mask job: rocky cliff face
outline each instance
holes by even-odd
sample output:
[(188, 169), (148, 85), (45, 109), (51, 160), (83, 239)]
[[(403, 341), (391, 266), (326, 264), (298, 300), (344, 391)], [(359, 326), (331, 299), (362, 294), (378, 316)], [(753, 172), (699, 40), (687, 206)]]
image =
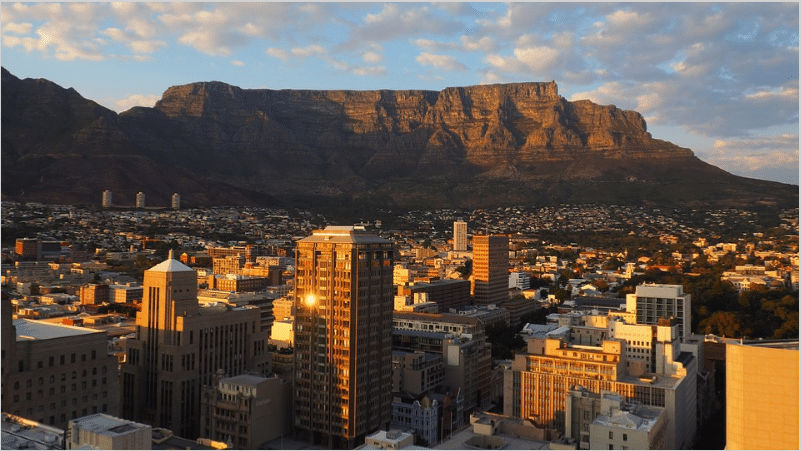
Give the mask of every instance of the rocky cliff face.
[[(191, 189), (181, 197), (191, 204), (194, 196), (207, 202), (262, 203), (273, 196), (286, 200), (317, 202), (334, 199), (407, 205), (454, 206), (489, 206), (498, 204), (575, 201), (587, 183), (622, 183), (638, 192), (630, 200), (639, 201), (649, 194), (631, 180), (659, 183), (678, 183), (682, 180), (735, 177), (696, 159), (691, 151), (651, 137), (641, 114), (587, 101), (570, 102), (559, 96), (556, 83), (520, 83), (448, 88), (441, 91), (332, 91), (243, 89), (220, 82), (203, 82), (169, 88), (153, 108), (136, 107), (119, 115), (45, 80), (20, 80), (3, 70), (3, 197), (11, 196), (18, 175), (7, 167), (7, 160), (25, 168), (25, 174), (36, 177), (36, 162), (45, 156), (62, 162), (76, 157), (91, 160), (93, 183), (82, 188), (98, 199), (102, 190), (109, 189), (109, 181), (96, 179), (113, 159), (121, 178), (126, 161), (139, 160), (142, 173), (129, 177), (131, 193), (159, 184), (136, 186), (136, 177), (147, 179), (147, 172), (169, 174), (184, 182), (171, 184), (169, 189)], [(208, 183), (215, 183), (220, 192), (211, 195)], [(46, 134), (35, 132), (45, 123)], [(36, 183), (28, 183), (28, 189), (36, 191)]]

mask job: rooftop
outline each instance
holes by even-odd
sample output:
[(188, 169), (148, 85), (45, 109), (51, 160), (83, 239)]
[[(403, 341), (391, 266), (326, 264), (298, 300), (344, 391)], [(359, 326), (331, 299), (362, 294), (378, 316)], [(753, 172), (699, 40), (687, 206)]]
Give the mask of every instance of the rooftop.
[(84, 335), (96, 333), (102, 333), (102, 331), (83, 327), (77, 327), (40, 321), (21, 319), (13, 320), (13, 325), (16, 327), (17, 341), (57, 339), (67, 337)]
[(193, 272), (195, 271), (174, 258), (174, 253), (171, 249), (169, 253), (168, 259), (161, 263), (160, 263), (149, 269), (149, 271), (156, 272), (182, 272), (189, 271)]
[(76, 427), (82, 430), (89, 431), (99, 434), (109, 436), (120, 436), (141, 430), (151, 428), (151, 426), (115, 417), (102, 413), (98, 413), (72, 420), (71, 423)]

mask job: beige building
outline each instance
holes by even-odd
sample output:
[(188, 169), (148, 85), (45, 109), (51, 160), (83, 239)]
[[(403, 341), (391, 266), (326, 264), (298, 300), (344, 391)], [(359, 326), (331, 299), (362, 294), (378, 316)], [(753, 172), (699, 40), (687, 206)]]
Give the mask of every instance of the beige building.
[(517, 355), (504, 379), (504, 415), (533, 420), (546, 427), (565, 433), (567, 405), (571, 388), (578, 385), (593, 393), (608, 391), (618, 393), (627, 402), (638, 402), (646, 406), (665, 408), (667, 424), (665, 447), (669, 449), (681, 449), (691, 447), (696, 429), (696, 361), (692, 354), (679, 352), (678, 340), (668, 341), (668, 337), (662, 337), (664, 341), (659, 351), (666, 356), (661, 366), (663, 373), (649, 373), (637, 378), (627, 372), (626, 343), (623, 339), (605, 339), (600, 346), (573, 345), (564, 339), (529, 339), (527, 353)]
[(152, 428), (148, 425), (129, 421), (104, 414), (94, 414), (69, 421), (69, 438), (68, 449), (87, 449), (87, 448), (103, 450), (148, 450), (152, 448)]
[(407, 391), (416, 395), (433, 389), (444, 383), (443, 361), (442, 356), (430, 353), (420, 352), (409, 352), (392, 350), (392, 392)]
[(793, 341), (773, 341), (736, 343), (728, 342), (726, 346), (726, 449), (799, 449), (799, 355), (798, 340)]
[(116, 357), (108, 355), (108, 340), (105, 332), (85, 328), (21, 319), (12, 321), (11, 307), (8, 299), (2, 299), (2, 411), (60, 428), (66, 428), (69, 419), (96, 413), (119, 414), (119, 383)]
[(454, 221), (453, 251), (467, 251), (467, 222), (461, 221)]
[(122, 414), (125, 418), (172, 430), (179, 436), (196, 437), (199, 431), (200, 401), (203, 386), (210, 386), (215, 383), (214, 377), (219, 368), (228, 374), (239, 375), (250, 371), (265, 375), (269, 369), (269, 356), (266, 349), (270, 331), (262, 331), (259, 307), (252, 306), (234, 307), (229, 305), (213, 303), (201, 307), (198, 303), (195, 271), (174, 259), (171, 250), (169, 259), (144, 272), (144, 299), (136, 320), (136, 338), (124, 340), (125, 362), (121, 365)]
[(665, 449), (665, 444), (667, 420), (663, 408), (643, 406), (637, 403), (631, 404), (624, 403), (622, 398), (617, 393), (603, 392), (600, 398), (600, 414), (589, 426), (589, 449), (631, 449), (644, 450)]
[(508, 256), (509, 246), (509, 238), (504, 235), (481, 235), (473, 237), (473, 257), (474, 299), (475, 305), (485, 305), (494, 304), (498, 305), (508, 300), (508, 274), (509, 260)]
[(292, 410), (292, 383), (275, 377), (268, 378), (251, 375), (240, 375), (227, 378), (219, 377), (216, 387), (205, 387), (201, 401), (201, 435), (214, 441), (228, 442), (236, 449), (259, 449), (261, 445), (290, 432), (292, 425), (291, 416), (286, 414)]
[(362, 227), (329, 227), (297, 242), (296, 272), (295, 351), (295, 431), (304, 431), (310, 441), (325, 444), (328, 448), (353, 447), (368, 433), (388, 426), (390, 420), (392, 355), (393, 269), (394, 246), (390, 241), (371, 234)]

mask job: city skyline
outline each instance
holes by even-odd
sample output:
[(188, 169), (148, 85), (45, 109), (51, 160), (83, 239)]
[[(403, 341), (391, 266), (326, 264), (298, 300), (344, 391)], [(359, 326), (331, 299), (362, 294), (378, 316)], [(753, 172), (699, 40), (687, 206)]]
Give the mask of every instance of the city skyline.
[(556, 80), (560, 94), (569, 100), (586, 99), (642, 112), (653, 136), (693, 150), (699, 158), (738, 175), (798, 184), (798, 3), (683, 4), (680, 9), (669, 3), (615, 4), (608, 3), (442, 4), (238, 3), (2, 4), (3, 67), (22, 78), (46, 78), (120, 113), (134, 106), (152, 106), (169, 86), (216, 79), (246, 89), (413, 89), (440, 90), (450, 86)]

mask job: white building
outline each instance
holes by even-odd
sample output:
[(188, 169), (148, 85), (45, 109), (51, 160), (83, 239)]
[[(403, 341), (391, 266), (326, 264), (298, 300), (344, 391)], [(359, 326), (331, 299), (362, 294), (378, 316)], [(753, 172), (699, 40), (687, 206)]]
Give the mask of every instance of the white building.
[(683, 285), (644, 284), (637, 287), (635, 294), (628, 294), (626, 298), (626, 310), (635, 314), (637, 324), (644, 324), (657, 325), (659, 319), (672, 317), (677, 319), (679, 327), (679, 336), (683, 341), (691, 332), (691, 324), (690, 320), (691, 308), (691, 295), (683, 293)]
[(171, 208), (174, 210), (179, 210), (180, 208), (180, 196), (177, 192), (172, 195), (171, 202)]
[(520, 272), (512, 272), (509, 276), (509, 288), (512, 289), (514, 288), (522, 290), (526, 290), (530, 288), (530, 277), (528, 274)]
[(136, 205), (135, 203), (136, 208), (145, 208), (145, 194), (142, 192), (138, 192), (136, 196)]
[(105, 190), (102, 194), (102, 207), (107, 208), (112, 206), (112, 192), (109, 190)]

